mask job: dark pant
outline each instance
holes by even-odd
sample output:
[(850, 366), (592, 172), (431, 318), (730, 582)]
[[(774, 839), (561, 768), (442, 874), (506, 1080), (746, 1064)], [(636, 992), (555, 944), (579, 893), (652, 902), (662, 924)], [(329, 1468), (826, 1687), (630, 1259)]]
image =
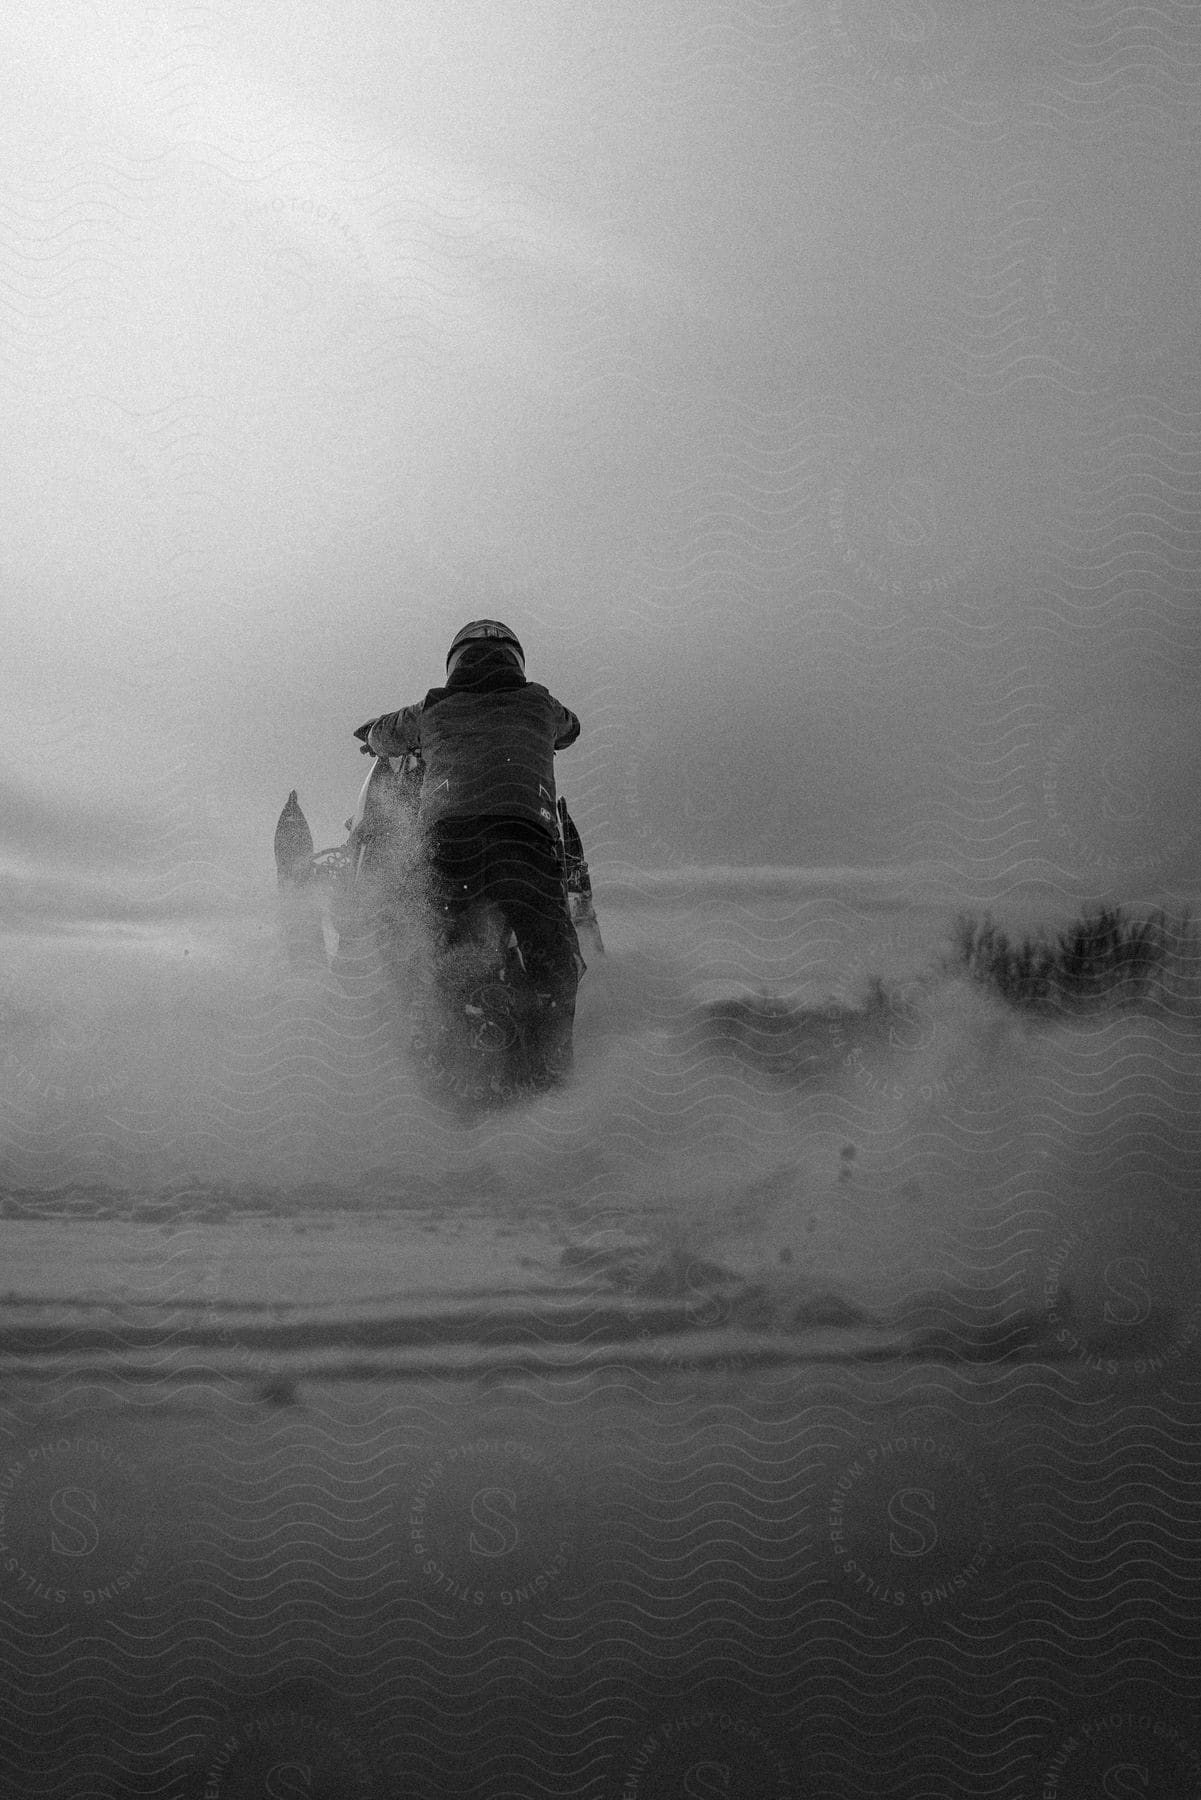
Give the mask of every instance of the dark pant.
[(496, 904), (515, 933), (525, 967), (535, 987), (554, 999), (554, 1010), (569, 1034), (579, 977), (585, 967), (569, 911), (564, 875), (557, 840), (530, 821), (488, 817), (438, 821), (427, 832), (435, 902), (445, 921), (448, 939), (453, 944), (472, 907), (486, 900)]

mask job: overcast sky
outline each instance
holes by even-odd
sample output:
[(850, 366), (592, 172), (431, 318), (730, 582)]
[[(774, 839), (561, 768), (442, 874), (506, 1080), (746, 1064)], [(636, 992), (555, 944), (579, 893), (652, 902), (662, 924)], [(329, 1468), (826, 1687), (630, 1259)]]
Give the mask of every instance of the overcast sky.
[(364, 768), (349, 732), (440, 680), (449, 638), (471, 616), (502, 616), (525, 641), (528, 670), (581, 715), (584, 733), (558, 768), (594, 863), (884, 865), (931, 859), (973, 889), (1062, 872), (1111, 893), (1194, 883), (1201, 872), (1199, 182), (1201, 11), (1189, 3), (826, 0), (414, 5), (365, 0), (7, 1), (0, 22), (5, 94), (0, 113), (0, 372), (6, 405), (0, 521), (8, 627), (0, 675), (3, 897), (27, 919), (67, 870), (100, 885), (153, 844), (162, 868), (212, 857), (271, 882), (270, 835), (289, 788), (298, 787), (319, 845), (339, 840)]

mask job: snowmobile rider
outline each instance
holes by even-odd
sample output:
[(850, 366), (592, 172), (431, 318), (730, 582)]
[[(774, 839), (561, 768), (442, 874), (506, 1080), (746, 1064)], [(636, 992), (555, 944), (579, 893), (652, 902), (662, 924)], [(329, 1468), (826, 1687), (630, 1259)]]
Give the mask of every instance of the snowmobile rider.
[(477, 620), (459, 630), (448, 651), (446, 685), (429, 689), (423, 701), (371, 720), (353, 733), (372, 754), (391, 758), (419, 752), (424, 767), (417, 824), (426, 839), (437, 904), (444, 915), (447, 945), (453, 944), (469, 910), (482, 899), (495, 902), (514, 931), (528, 975), (546, 1001), (540, 1051), (552, 1080), (570, 1072), (576, 989), (585, 967), (569, 909), (557, 827), (554, 752), (573, 744), (581, 732), (578, 718), (540, 685), (526, 680), (523, 649), (514, 632), (496, 620)]

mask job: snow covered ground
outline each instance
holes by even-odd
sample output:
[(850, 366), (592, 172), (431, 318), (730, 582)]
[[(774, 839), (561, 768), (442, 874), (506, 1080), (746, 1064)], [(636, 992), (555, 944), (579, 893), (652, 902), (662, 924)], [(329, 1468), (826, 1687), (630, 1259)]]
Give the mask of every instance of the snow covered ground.
[[(4, 979), (0, 1122), (0, 1613), (11, 1673), (5, 1737), (32, 1794), (480, 1793), (882, 1795), (1194, 1792), (1201, 1759), (1187, 1716), (1195, 1680), (1201, 1047), (1187, 1021), (1115, 1013), (1069, 1027), (1026, 1023), (960, 982), (927, 975), (952, 910), (890, 878), (726, 873), (709, 880), (629, 877), (596, 888), (607, 948), (580, 989), (575, 1082), (568, 1091), (466, 1126), (422, 1096), (386, 1008), (284, 964), (269, 915), (199, 919), (171, 934), (12, 941)], [(873, 974), (899, 983), (900, 1003), (882, 1012), (862, 1002)]]

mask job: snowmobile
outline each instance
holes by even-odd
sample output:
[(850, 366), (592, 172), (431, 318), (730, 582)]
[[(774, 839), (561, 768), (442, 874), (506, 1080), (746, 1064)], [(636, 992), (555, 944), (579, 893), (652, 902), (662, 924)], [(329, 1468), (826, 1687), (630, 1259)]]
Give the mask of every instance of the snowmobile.
[[(409, 1021), (409, 1048), (437, 1090), (469, 1112), (553, 1086), (555, 1077), (538, 1050), (548, 1000), (531, 986), (513, 930), (494, 905), (480, 905), (448, 946), (431, 896), (416, 822), (423, 772), (419, 754), (399, 758), (377, 757), (361, 788), (344, 844), (318, 851), (294, 789), (278, 820), (274, 842), (285, 949), (293, 967), (330, 968), (348, 989), (377, 994), (383, 989), (399, 1002)], [(563, 798), (557, 800), (558, 842), (569, 911), (581, 947), (593, 955), (604, 953), (582, 842)]]

